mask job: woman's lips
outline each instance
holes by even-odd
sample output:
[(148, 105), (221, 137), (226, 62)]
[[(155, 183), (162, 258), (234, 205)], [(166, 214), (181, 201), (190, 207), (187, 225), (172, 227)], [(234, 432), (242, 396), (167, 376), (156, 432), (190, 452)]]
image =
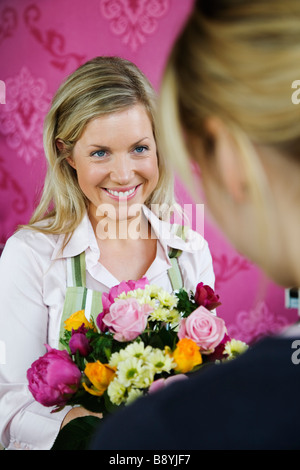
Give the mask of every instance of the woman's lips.
[(141, 184), (138, 184), (140, 185), (123, 188), (122, 190), (114, 188), (110, 189), (111, 188), (103, 188), (106, 192), (112, 199), (119, 200), (126, 200), (130, 199), (134, 197), (138, 189)]

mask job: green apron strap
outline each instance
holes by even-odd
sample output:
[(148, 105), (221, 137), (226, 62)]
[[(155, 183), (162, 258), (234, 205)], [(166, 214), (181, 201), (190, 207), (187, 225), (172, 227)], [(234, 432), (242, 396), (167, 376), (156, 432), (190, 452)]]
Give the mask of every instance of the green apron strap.
[[(85, 315), (88, 320), (93, 320), (94, 324), (97, 316), (102, 310), (102, 294), (103, 293), (86, 288), (86, 276), (85, 251), (79, 255), (67, 259), (67, 286), (64, 305), (60, 323), (60, 328), (59, 337), (62, 338), (65, 330), (64, 323), (72, 314), (80, 310), (85, 310)], [(58, 348), (63, 349), (61, 342)]]
[[(66, 288), (66, 292), (62, 315), (61, 317), (59, 337), (63, 337), (65, 328), (64, 327), (64, 322), (74, 313), (80, 310), (85, 309), (85, 305), (86, 301), (87, 291), (86, 287), (81, 286), (71, 286)], [(59, 346), (62, 350), (63, 348), (60, 343)]]
[[(171, 248), (168, 254), (172, 267), (168, 271), (169, 278), (172, 286), (173, 290), (176, 291), (183, 287), (184, 283), (183, 282), (182, 274), (179, 266), (178, 259), (182, 252), (180, 249)], [(176, 224), (173, 225), (173, 230), (176, 234), (178, 236), (185, 240), (186, 238), (187, 227)]]
[(176, 291), (183, 287), (183, 284), (181, 272), (178, 264), (178, 260), (177, 257), (175, 258), (170, 258), (170, 263), (171, 261), (172, 267), (168, 269), (168, 274), (172, 287), (173, 291)]
[(103, 310), (102, 303), (102, 292), (93, 290), (91, 289), (86, 289), (86, 294), (85, 305), (83, 308), (85, 311), (85, 315), (88, 320), (93, 319), (95, 323), (96, 318), (101, 311)]
[(169, 258), (172, 259), (177, 258), (181, 255), (182, 251), (178, 249), (172, 248), (170, 248), (170, 250), (168, 254)]
[(73, 286), (81, 286), (85, 287), (86, 285), (86, 273), (85, 256), (85, 252), (82, 252), (82, 253), (74, 257), (70, 258), (71, 263)]

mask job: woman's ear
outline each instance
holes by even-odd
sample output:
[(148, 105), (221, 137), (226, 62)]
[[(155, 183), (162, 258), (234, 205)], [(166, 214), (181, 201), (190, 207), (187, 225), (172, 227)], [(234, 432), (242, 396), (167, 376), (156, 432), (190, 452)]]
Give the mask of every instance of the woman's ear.
[[(63, 140), (59, 139), (56, 140), (56, 145), (60, 153), (64, 153), (62, 152), (66, 151), (66, 146)], [(66, 157), (67, 162), (69, 163), (72, 168), (76, 169), (76, 165), (71, 156), (67, 156), (69, 157)]]
[(213, 142), (213, 152), (216, 168), (218, 172), (219, 179), (224, 188), (236, 202), (245, 202), (247, 184), (246, 183), (246, 176), (242, 164), (239, 151), (233, 136), (225, 125), (220, 119), (211, 116), (206, 122), (206, 130), (208, 134)]

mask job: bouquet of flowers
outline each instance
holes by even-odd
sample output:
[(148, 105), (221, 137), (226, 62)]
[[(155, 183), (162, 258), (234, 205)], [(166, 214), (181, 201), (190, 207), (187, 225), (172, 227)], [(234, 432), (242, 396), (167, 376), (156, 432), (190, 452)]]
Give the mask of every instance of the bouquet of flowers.
[[(194, 294), (181, 288), (178, 292), (170, 294), (158, 286), (150, 285), (146, 277), (137, 281), (122, 282), (102, 295), (103, 311), (99, 313), (95, 322), (87, 320), (83, 310), (73, 313), (65, 323), (65, 333), (61, 341), (65, 349), (59, 350), (47, 347), (47, 353), (33, 363), (27, 373), (29, 389), (36, 400), (45, 406), (54, 407), (53, 412), (60, 410), (67, 405), (80, 405), (93, 412), (101, 412), (103, 416), (131, 403), (140, 396), (153, 392), (177, 380), (187, 379), (187, 374), (195, 371), (207, 364), (231, 359), (244, 351), (248, 347), (245, 343), (232, 339), (228, 336), (224, 320), (211, 311), (220, 305), (219, 298), (209, 286), (199, 283)], [(65, 439), (67, 424), (62, 431)]]

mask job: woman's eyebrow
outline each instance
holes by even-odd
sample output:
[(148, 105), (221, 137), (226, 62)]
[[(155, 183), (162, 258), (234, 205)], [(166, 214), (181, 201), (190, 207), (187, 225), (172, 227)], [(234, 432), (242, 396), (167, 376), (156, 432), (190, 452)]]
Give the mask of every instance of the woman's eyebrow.
[[(106, 145), (98, 144), (94, 143), (96, 144), (89, 144), (88, 147), (102, 148), (100, 149), (104, 150), (110, 150), (110, 147)], [(135, 146), (140, 144), (141, 143), (146, 140), (150, 140), (150, 138), (146, 136), (131, 144), (130, 145), (129, 147), (131, 148)]]
[(100, 148), (104, 150), (108, 150), (111, 148), (105, 145), (99, 144), (89, 144), (88, 147), (91, 147)]

